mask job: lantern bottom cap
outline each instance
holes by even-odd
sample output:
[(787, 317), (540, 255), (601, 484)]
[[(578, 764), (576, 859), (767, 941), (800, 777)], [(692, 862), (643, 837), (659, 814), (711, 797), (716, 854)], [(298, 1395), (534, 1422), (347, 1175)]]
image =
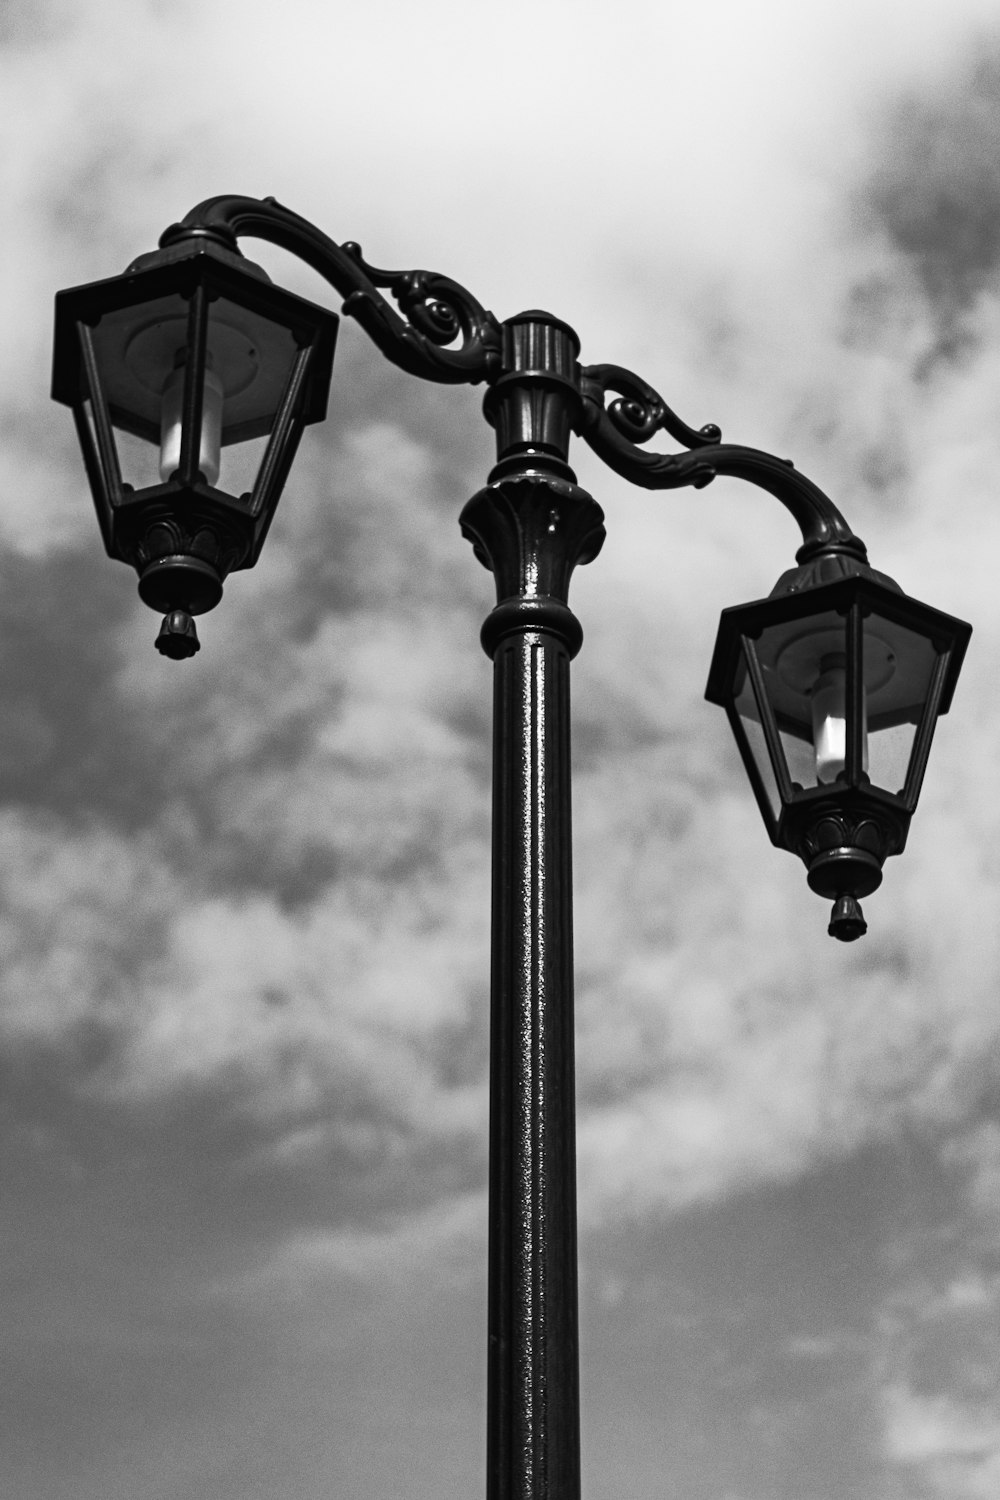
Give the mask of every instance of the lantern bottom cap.
[(828, 929), (829, 935), (843, 942), (855, 941), (867, 932), (867, 925), (860, 905), (853, 895), (841, 895), (834, 904)]
[(155, 642), (156, 649), (163, 655), (174, 660), (188, 659), (199, 651), (200, 646), (194, 621), (190, 615), (183, 611), (174, 611), (164, 617), (159, 634)]
[(222, 598), (223, 584), (217, 569), (203, 559), (187, 554), (175, 554), (157, 559), (144, 567), (139, 578), (138, 591), (144, 603), (159, 613), (166, 614), (181, 610), (190, 615), (202, 614), (214, 608)]
[(882, 881), (882, 866), (877, 857), (868, 851), (854, 846), (841, 846), (822, 851), (809, 864), (807, 878), (810, 888), (819, 895), (834, 900), (846, 895), (861, 898), (870, 894), (878, 888)]

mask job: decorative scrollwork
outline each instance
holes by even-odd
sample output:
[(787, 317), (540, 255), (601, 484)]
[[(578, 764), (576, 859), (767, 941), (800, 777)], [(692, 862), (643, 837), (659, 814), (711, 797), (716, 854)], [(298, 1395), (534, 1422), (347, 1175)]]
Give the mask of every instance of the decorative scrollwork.
[[(804, 542), (797, 555), (802, 564), (820, 553), (845, 552), (865, 562), (866, 549), (829, 497), (813, 482), (795, 470), (791, 462), (756, 449), (720, 442), (721, 433), (715, 423), (692, 429), (677, 416), (652, 387), (630, 371), (614, 365), (594, 365), (581, 370), (583, 413), (581, 434), (596, 454), (624, 479), (648, 489), (703, 488), (719, 474), (744, 479), (771, 493), (788, 508), (800, 527)], [(640, 447), (662, 429), (691, 451), (679, 454), (658, 453)], [(607, 393), (616, 393), (618, 398), (606, 406)]]
[[(161, 247), (191, 234), (211, 235), (236, 250), (240, 234), (264, 239), (294, 253), (320, 273), (344, 298), (343, 312), (357, 320), (389, 360), (413, 375), (443, 383), (476, 383), (497, 378), (502, 362), (500, 322), (466, 289), (449, 277), (426, 271), (383, 271), (368, 264), (355, 241), (339, 245), (307, 220), (280, 205), (274, 198), (259, 200), (226, 195), (204, 201), (160, 238)], [(379, 289), (387, 289), (399, 308), (399, 313)]]
[[(612, 363), (586, 367), (582, 372), (584, 398), (605, 414), (612, 428), (629, 442), (636, 444), (650, 440), (657, 431), (663, 430), (690, 449), (698, 448), (721, 441), (721, 430), (714, 424), (708, 424), (697, 430), (690, 427), (674, 412), (654, 389), (631, 371)], [(605, 408), (605, 398), (608, 392), (617, 393), (618, 398)]]
[(361, 247), (357, 242), (350, 241), (343, 243), (342, 250), (353, 259), (374, 286), (388, 288), (404, 315), (415, 328), (435, 345), (447, 346), (463, 333), (467, 339), (475, 332), (472, 318), (463, 315), (461, 299), (470, 300), (462, 288), (447, 278), (424, 271), (391, 272), (377, 269), (365, 261)]
[[(273, 200), (222, 196), (204, 201), (160, 237), (161, 248), (189, 236), (207, 237), (235, 252), (239, 235), (256, 236), (291, 251), (319, 272), (344, 297), (344, 311), (359, 322), (388, 359), (411, 374), (443, 383), (495, 383), (504, 371), (502, 327), (468, 290), (444, 275), (420, 270), (384, 271), (368, 264), (355, 241), (339, 245), (308, 221)], [(847, 553), (865, 562), (865, 548), (827, 496), (786, 461), (758, 450), (720, 443), (721, 431), (713, 423), (696, 430), (684, 423), (651, 386), (623, 366), (591, 365), (580, 372), (582, 403), (581, 434), (602, 460), (628, 481), (652, 489), (706, 486), (718, 473), (743, 478), (772, 493), (792, 512), (803, 533), (798, 559), (802, 564), (821, 553)], [(690, 450), (682, 454), (660, 454), (640, 446), (662, 430)], [(396, 307), (381, 292), (386, 288)], [(606, 404), (609, 391), (617, 398)]]

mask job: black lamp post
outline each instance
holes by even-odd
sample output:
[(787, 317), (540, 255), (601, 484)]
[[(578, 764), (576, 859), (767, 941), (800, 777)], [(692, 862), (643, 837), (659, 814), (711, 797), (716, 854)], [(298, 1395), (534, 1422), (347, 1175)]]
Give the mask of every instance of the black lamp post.
[[(880, 885), (884, 859), (903, 849), (938, 716), (948, 709), (971, 627), (910, 599), (868, 564), (865, 549), (831, 501), (788, 463), (758, 450), (723, 443), (717, 427), (688, 428), (641, 378), (616, 365), (580, 366), (575, 332), (548, 312), (528, 311), (500, 323), (461, 286), (437, 273), (377, 271), (353, 243), (339, 245), (274, 201), (220, 196), (198, 206), (120, 277), (58, 294), (53, 396), (73, 408), (107, 551), (137, 569), (141, 598), (166, 616), (156, 646), (175, 659), (198, 651), (193, 616), (217, 605), (227, 573), (255, 564), (304, 425), (325, 415), (337, 318), (274, 287), (238, 250), (239, 235), (260, 237), (294, 252), (327, 279), (385, 356), (410, 373), (441, 383), (486, 383), (485, 415), (497, 433), (497, 465), (461, 514), (462, 531), (496, 581), (498, 603), (483, 625), (482, 644), (495, 665), (488, 1406), (488, 1500), (577, 1500), (579, 1453), (568, 666), (583, 638), (567, 600), (572, 570), (597, 556), (604, 538), (603, 513), (567, 464), (569, 439), (576, 432), (620, 475), (649, 489), (707, 485), (718, 473), (743, 478), (771, 492), (790, 510), (803, 532), (797, 568), (783, 575), (769, 599), (723, 612), (706, 696), (726, 708), (771, 840), (803, 857), (811, 888), (834, 902), (830, 934), (849, 941), (866, 931), (858, 900)], [(688, 451), (664, 456), (641, 446), (662, 429)]]

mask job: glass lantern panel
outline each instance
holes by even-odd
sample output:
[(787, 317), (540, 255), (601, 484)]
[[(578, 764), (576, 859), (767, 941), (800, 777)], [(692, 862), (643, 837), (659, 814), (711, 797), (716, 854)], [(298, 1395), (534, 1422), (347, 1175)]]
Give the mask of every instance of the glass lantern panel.
[(742, 650), (736, 670), (733, 699), (740, 727), (768, 801), (773, 819), (777, 821), (781, 807), (781, 799), (777, 781), (768, 750), (759, 710), (745, 658)]
[(918, 727), (929, 696), (938, 654), (932, 640), (883, 616), (872, 614), (865, 617), (863, 625), (864, 654), (868, 715), (868, 769), (872, 784), (898, 795), (903, 791)]
[[(99, 372), (115, 435), (123, 482), (138, 490), (161, 483), (179, 457), (182, 372), (189, 325), (189, 302), (177, 293), (138, 305), (133, 305), (104, 314), (92, 334)], [(221, 296), (211, 303), (207, 339), (206, 397), (203, 407), (203, 444), (212, 450), (203, 469), (209, 484), (236, 496), (252, 492), (270, 432), (298, 352), (298, 343), (288, 328)], [(164, 411), (173, 399), (175, 422), (164, 424)], [(221, 414), (210, 408), (221, 387)], [(215, 443), (206, 435), (205, 426), (216, 431)]]
[(208, 331), (208, 367), (221, 384), (223, 394), (222, 447), (266, 436), (270, 433), (298, 353), (298, 344), (290, 329), (221, 296), (212, 303)]
[(220, 472), (215, 486), (238, 498), (252, 493), (267, 448), (269, 433), (240, 442), (231, 442), (222, 446)]
[(223, 396), (221, 466), (216, 485), (231, 495), (242, 496), (252, 493), (300, 346), (289, 330), (222, 297), (213, 303), (208, 338), (210, 368), (221, 384)]
[(137, 305), (132, 304), (103, 314), (92, 334), (99, 374), (111, 419), (116, 426), (158, 446), (160, 441), (161, 407), (164, 387), (181, 358), (187, 342), (189, 304), (178, 292)]
[(115, 424), (114, 430), (122, 482), (136, 490), (160, 484), (160, 441), (154, 443), (139, 437), (132, 432)]
[[(112, 422), (111, 431), (122, 485), (137, 489), (158, 483), (159, 479), (158, 469), (159, 447), (143, 440)], [(82, 409), (94, 454), (100, 451), (92, 400), (88, 397), (82, 401)], [(105, 474), (109, 500), (114, 504), (114, 482), (110, 474)]]
[(898, 795), (902, 794), (916, 733), (916, 723), (891, 726), (869, 735), (869, 776), (874, 785)]
[(817, 758), (811, 734), (806, 739), (781, 727), (779, 735), (793, 791), (810, 788), (819, 784)]

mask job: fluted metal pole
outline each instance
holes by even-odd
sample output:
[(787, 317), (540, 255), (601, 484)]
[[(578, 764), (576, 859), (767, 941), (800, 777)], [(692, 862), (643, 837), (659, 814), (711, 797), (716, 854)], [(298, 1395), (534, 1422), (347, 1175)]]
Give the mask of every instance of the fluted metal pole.
[(578, 1500), (580, 1492), (573, 994), (569, 664), (583, 637), (566, 600), (572, 567), (595, 556), (604, 537), (600, 507), (579, 487), (566, 463), (566, 447), (576, 408), (576, 344), (571, 329), (542, 313), (528, 313), (504, 325), (507, 372), (487, 398), (487, 414), (497, 428), (499, 460), (490, 482), (463, 511), (462, 528), (496, 578), (498, 603), (483, 627), (483, 644), (495, 664), (488, 1408), (487, 1500)]

